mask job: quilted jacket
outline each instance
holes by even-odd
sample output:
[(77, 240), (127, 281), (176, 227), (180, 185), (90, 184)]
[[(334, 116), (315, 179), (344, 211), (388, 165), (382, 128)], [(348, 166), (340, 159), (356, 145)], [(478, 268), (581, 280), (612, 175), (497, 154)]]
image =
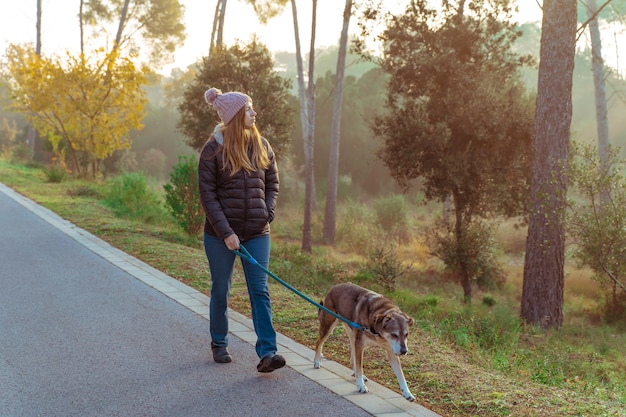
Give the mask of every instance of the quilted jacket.
[(200, 199), (205, 212), (206, 218), (204, 229), (204, 233), (223, 239), (234, 233), (238, 236), (241, 242), (263, 235), (270, 234), (270, 223), (274, 217), (275, 209), (279, 188), (279, 176), (274, 153), (268, 141), (263, 138), (263, 144), (267, 148), (270, 161), (270, 166), (265, 170), (260, 169), (255, 172), (249, 172), (241, 170), (231, 177), (230, 172), (223, 170), (223, 162), (221, 150), (223, 138), (220, 132), (216, 129), (204, 146), (200, 155), (198, 170), (199, 188)]

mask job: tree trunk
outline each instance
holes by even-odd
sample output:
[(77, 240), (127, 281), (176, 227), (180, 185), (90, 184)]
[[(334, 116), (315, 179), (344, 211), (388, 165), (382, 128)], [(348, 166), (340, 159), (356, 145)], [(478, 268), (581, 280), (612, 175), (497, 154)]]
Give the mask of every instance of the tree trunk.
[[(296, 50), (297, 74), (298, 90), (298, 96), (300, 104), (300, 116), (302, 129), (303, 141), (304, 141), (308, 131), (308, 117), (306, 93), (304, 78), (303, 63), (302, 56), (299, 33), (299, 27), (298, 23), (296, 2), (295, 0), (291, 0), (292, 11), (293, 17), (294, 31)], [(304, 146), (305, 153), (309, 151), (308, 147)]]
[(80, 48), (81, 60), (84, 60), (85, 57), (84, 54), (84, 10), (83, 12), (84, 6), (84, 0), (80, 0), (79, 11), (79, 20), (80, 42)]
[(212, 29), (211, 34), (209, 50), (209, 55), (211, 54), (214, 49), (216, 45), (215, 45), (217, 34), (217, 29), (219, 20), (220, 12), (220, 8), (222, 0), (218, 0), (216, 3), (213, 19)]
[(472, 277), (468, 269), (467, 260), (466, 262), (467, 255), (465, 249), (466, 245), (464, 233), (468, 228), (464, 226), (469, 223), (468, 219), (464, 219), (463, 216), (464, 208), (459, 204), (459, 199), (455, 194), (454, 201), (455, 225), (455, 233), (457, 257), (457, 266), (459, 273), (460, 282), (463, 289), (465, 304), (470, 304), (472, 297)]
[(340, 127), (342, 111), (343, 84), (347, 51), (348, 31), (352, 9), (352, 0), (346, 0), (343, 16), (343, 25), (341, 34), (337, 65), (331, 127), (331, 138), (329, 162), (328, 182), (325, 215), (324, 230), (323, 234), (325, 243), (333, 245), (335, 241), (336, 223), (336, 213), (339, 164), (340, 138)]
[[(42, 0), (37, 0), (37, 8), (36, 13), (37, 17), (36, 26), (36, 55), (41, 56), (42, 43), (41, 39), (42, 17)], [(35, 153), (37, 137), (38, 136), (36, 130), (29, 123), (27, 131), (27, 144), (29, 151), (29, 157), (32, 161), (35, 157)]]
[(223, 44), (223, 37), (225, 21), (225, 14), (227, 2), (227, 0), (219, 0), (221, 1), (221, 5), (218, 23), (217, 37), (216, 42), (216, 46), (219, 47)]
[(576, 36), (577, 9), (576, 0), (544, 0), (539, 71), (536, 106), (531, 192), (531, 203), (524, 270), (521, 315), (529, 323), (540, 325), (545, 329), (561, 326), (563, 319), (564, 247), (564, 231), (563, 216), (566, 203), (568, 150), (572, 113), (572, 89)]
[(312, 253), (312, 239), (311, 235), (312, 219), (312, 213), (314, 205), (315, 197), (314, 166), (314, 130), (315, 108), (314, 73), (315, 49), (316, 23), (316, 18), (317, 0), (313, 0), (312, 5), (312, 22), (309, 59), (308, 86), (308, 104), (307, 108), (308, 124), (308, 128), (304, 145), (305, 151), (305, 200), (303, 230), (302, 243), (302, 250), (309, 253)]
[[(608, 122), (606, 92), (604, 74), (604, 66), (602, 54), (602, 44), (597, 15), (597, 7), (596, 0), (588, 0), (587, 5), (587, 10), (589, 21), (589, 28), (591, 40), (592, 67), (593, 73), (595, 93), (598, 151), (600, 160), (601, 175), (606, 176), (610, 167), (609, 160), (609, 129)], [(605, 189), (600, 192), (600, 199), (601, 203), (606, 204), (610, 201), (609, 191)]]
[(123, 31), (126, 24), (126, 17), (127, 17), (130, 0), (125, 0), (124, 3), (121, 14), (118, 29), (116, 36), (115, 42), (114, 49), (116, 49), (121, 45)]

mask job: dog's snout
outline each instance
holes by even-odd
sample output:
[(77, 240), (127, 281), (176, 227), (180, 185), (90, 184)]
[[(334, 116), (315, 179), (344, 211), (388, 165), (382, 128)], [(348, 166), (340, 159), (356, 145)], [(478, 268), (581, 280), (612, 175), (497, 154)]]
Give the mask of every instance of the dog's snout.
[(401, 346), (400, 353), (402, 355), (406, 355), (408, 353), (408, 349), (404, 346), (402, 348)]

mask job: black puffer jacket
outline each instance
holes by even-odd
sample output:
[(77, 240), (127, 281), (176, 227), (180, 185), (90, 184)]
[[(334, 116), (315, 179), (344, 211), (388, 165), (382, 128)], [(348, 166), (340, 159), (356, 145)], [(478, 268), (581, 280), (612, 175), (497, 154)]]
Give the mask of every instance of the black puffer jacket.
[(223, 171), (223, 160), (221, 151), (222, 135), (216, 130), (205, 144), (201, 152), (198, 170), (200, 199), (204, 209), (206, 217), (204, 233), (223, 239), (234, 233), (243, 241), (269, 233), (270, 228), (269, 224), (273, 219), (279, 188), (279, 177), (274, 153), (268, 141), (263, 138), (263, 143), (268, 150), (270, 165), (268, 169), (250, 173), (242, 169), (232, 177), (228, 171)]

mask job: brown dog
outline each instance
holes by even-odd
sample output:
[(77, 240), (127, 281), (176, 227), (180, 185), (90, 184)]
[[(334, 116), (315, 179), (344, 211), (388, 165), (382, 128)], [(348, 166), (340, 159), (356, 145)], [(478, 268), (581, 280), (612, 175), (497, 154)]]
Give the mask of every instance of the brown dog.
[[(410, 401), (416, 400), (407, 385), (398, 356), (408, 353), (406, 343), (410, 327), (413, 323), (413, 319), (404, 314), (392, 300), (379, 294), (351, 283), (342, 283), (331, 288), (322, 303), (323, 306), (352, 322), (365, 326), (368, 330), (359, 330), (342, 321), (349, 337), (351, 346), (351, 362), (356, 380), (357, 391), (363, 393), (369, 392), (364, 382), (368, 379), (363, 374), (362, 362), (364, 349), (369, 345), (384, 347), (387, 353), (387, 357), (400, 385), (404, 397)], [(318, 315), (320, 326), (314, 361), (314, 368), (320, 368), (323, 344), (333, 331), (340, 320), (320, 308)]]

